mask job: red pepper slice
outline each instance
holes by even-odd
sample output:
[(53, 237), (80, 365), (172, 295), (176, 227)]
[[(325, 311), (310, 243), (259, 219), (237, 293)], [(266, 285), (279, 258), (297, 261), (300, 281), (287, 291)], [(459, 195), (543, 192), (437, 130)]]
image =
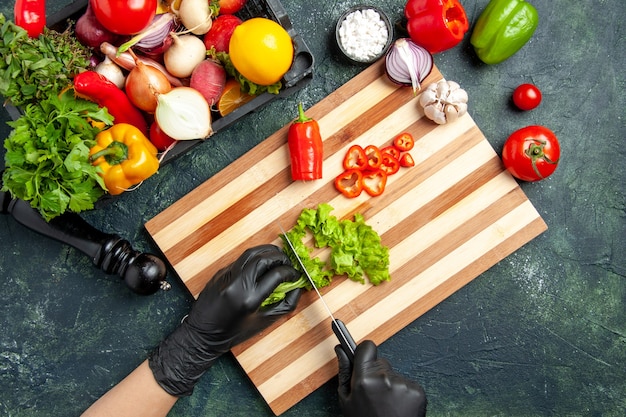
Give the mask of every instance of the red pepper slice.
[(351, 169), (357, 169), (361, 170), (367, 167), (368, 160), (364, 149), (359, 145), (352, 145), (349, 149), (344, 158), (343, 165), (344, 169), (348, 170)]
[(343, 172), (338, 176), (336, 177), (334, 182), (335, 188), (339, 191), (345, 196), (349, 198), (354, 198), (361, 194), (363, 187), (363, 175), (361, 171), (357, 169), (351, 169)]
[(399, 160), (392, 155), (388, 153), (383, 153), (382, 158), (382, 162), (380, 166), (380, 169), (385, 172), (387, 176), (392, 175), (399, 171), (400, 165)]
[(401, 157), (399, 163), (400, 166), (405, 167), (413, 167), (415, 164), (414, 160), (411, 154), (409, 153), (403, 153)]
[(299, 117), (290, 125), (288, 133), (288, 141), (291, 163), (291, 173), (293, 181), (302, 180), (313, 180), (322, 178), (323, 148), (323, 144), (318, 123), (313, 119), (305, 116), (302, 103), (298, 103), (298, 109)]
[(46, 25), (46, 9), (44, 0), (17, 0), (14, 7), (14, 19), (16, 25), (26, 30), (30, 38), (36, 38), (42, 33), (44, 28)]
[(367, 159), (367, 163), (366, 168), (369, 169), (374, 170), (379, 168), (382, 162), (382, 154), (380, 150), (377, 146), (373, 145), (368, 145), (364, 150)]
[(405, 132), (396, 136), (393, 141), (393, 145), (400, 151), (408, 151), (414, 148), (415, 143), (414, 139), (410, 133)]
[(382, 194), (385, 188), (387, 180), (387, 176), (383, 170), (377, 169), (378, 170), (369, 171), (363, 174), (362, 181), (362, 187), (369, 195), (374, 197)]
[(396, 159), (400, 159), (401, 153), (399, 149), (392, 145), (384, 147), (380, 150), (383, 155), (388, 154), (392, 156)]
[(423, 47), (433, 54), (452, 48), (460, 42), (469, 28), (469, 22), (464, 9), (459, 0), (408, 0), (404, 10), (407, 20), (407, 28), (410, 38), (417, 44)]

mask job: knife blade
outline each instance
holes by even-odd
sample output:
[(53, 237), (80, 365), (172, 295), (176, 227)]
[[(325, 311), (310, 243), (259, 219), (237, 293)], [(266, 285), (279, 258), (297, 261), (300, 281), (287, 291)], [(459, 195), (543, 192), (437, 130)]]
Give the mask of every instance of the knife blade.
[(281, 225), (279, 224), (282, 235), (297, 260), (300, 267), (318, 296), (331, 319), (331, 327), (341, 346), (352, 364), (354, 358), (354, 354), (356, 347), (356, 343), (347, 328), (344, 322), (334, 317), (334, 315), (316, 285), (297, 253), (292, 243)]

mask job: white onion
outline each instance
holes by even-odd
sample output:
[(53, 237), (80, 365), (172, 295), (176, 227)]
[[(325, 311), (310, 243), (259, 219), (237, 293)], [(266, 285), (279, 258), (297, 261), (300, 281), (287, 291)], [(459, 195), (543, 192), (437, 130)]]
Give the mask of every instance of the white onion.
[(211, 113), (209, 105), (200, 92), (190, 87), (178, 87), (165, 94), (159, 94), (157, 98), (157, 105), (155, 113), (155, 117), (158, 124), (162, 131), (175, 140), (183, 140), (204, 139), (208, 137), (213, 133), (211, 121)]
[(389, 78), (394, 82), (403, 85), (411, 86), (415, 94), (420, 88), (420, 83), (431, 73), (433, 66), (433, 59), (432, 54), (422, 47), (416, 44), (411, 40), (407, 38), (401, 38), (396, 40), (386, 55), (386, 71)]

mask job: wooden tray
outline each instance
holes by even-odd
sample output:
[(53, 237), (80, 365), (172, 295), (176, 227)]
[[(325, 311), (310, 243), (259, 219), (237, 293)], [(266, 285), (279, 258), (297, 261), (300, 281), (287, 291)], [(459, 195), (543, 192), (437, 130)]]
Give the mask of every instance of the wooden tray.
[[(286, 125), (232, 164), (148, 222), (146, 228), (192, 294), (196, 296), (217, 270), (235, 260), (246, 248), (263, 243), (280, 244), (278, 224), (290, 229), (303, 208), (316, 208), (319, 203), (328, 202), (336, 209), (331, 213), (340, 218), (362, 213), (389, 248), (392, 280), (377, 287), (356, 283), (339, 276), (322, 293), (336, 317), (344, 321), (357, 342), (366, 339), (381, 343), (489, 268), (545, 230), (546, 225), (515, 181), (503, 167), (500, 159), (469, 115), (451, 124), (439, 126), (424, 117), (410, 88), (402, 88), (387, 81), (382, 61), (371, 66), (306, 112), (319, 121), (324, 141), (324, 180), (297, 183), (291, 180)], [(337, 374), (337, 365), (333, 348), (336, 343), (327, 313), (312, 291), (303, 295), (296, 312), (254, 338), (233, 349), (234, 355), (276, 415), (281, 414)], [(342, 171), (341, 162), (349, 146), (353, 144), (385, 146), (395, 135), (405, 131), (411, 132), (417, 142), (412, 152), (417, 165), (391, 176), (382, 196), (371, 198), (364, 193), (356, 199), (346, 199), (334, 189), (333, 178)], [(443, 78), (436, 67), (423, 85)]]

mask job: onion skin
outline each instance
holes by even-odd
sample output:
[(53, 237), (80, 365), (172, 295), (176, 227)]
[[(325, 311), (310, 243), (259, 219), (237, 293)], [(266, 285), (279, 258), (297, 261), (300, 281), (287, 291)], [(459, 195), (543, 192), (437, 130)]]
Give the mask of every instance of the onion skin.
[(167, 78), (160, 71), (137, 60), (136, 66), (129, 74), (126, 79), (125, 88), (127, 96), (132, 103), (139, 108), (149, 113), (154, 113), (157, 106), (157, 95), (170, 92), (172, 87)]
[(155, 60), (145, 57), (137, 56), (133, 57), (130, 52), (124, 52), (118, 55), (118, 48), (115, 46), (107, 42), (103, 42), (100, 46), (100, 51), (118, 65), (123, 68), (129, 71), (136, 67), (136, 62), (139, 61), (147, 65), (157, 69), (163, 73), (173, 87), (183, 86), (183, 82), (178, 78), (170, 74), (165, 67)]
[(75, 36), (80, 43), (91, 48), (97, 48), (104, 42), (108, 42), (113, 44), (117, 42), (120, 36), (105, 28), (97, 19), (89, 3), (88, 3), (85, 12), (77, 21), (75, 27)]
[(434, 65), (432, 54), (422, 47), (414, 43), (411, 39), (405, 38), (401, 38), (396, 40), (388, 52), (385, 59), (386, 68), (386, 72), (390, 80), (397, 84), (412, 87), (415, 94), (420, 88), (420, 84), (431, 72)]

